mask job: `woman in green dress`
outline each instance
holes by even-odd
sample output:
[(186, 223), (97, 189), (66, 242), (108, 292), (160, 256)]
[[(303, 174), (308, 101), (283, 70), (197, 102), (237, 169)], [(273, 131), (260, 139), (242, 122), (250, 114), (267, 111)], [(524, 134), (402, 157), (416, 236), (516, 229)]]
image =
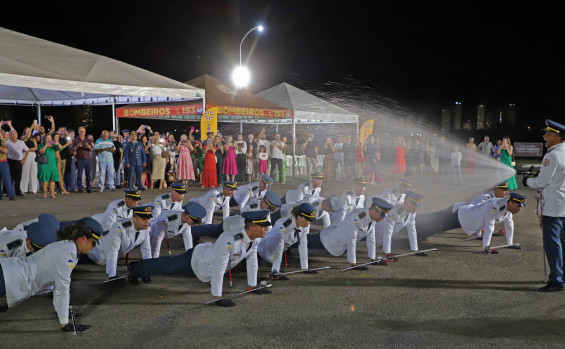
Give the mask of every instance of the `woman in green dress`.
[[(512, 168), (513, 168), (512, 164), (511, 164), (513, 156), (513, 147), (508, 137), (504, 137), (502, 141), (502, 146), (498, 149), (497, 153), (500, 154), (500, 162)], [(509, 190), (514, 190), (518, 188), (515, 176), (508, 179), (508, 186)]]
[(43, 197), (47, 199), (47, 188), (49, 184), (49, 191), (51, 198), (55, 198), (54, 186), (56, 182), (59, 182), (59, 172), (57, 164), (56, 152), (59, 148), (52, 139), (51, 134), (46, 134), (43, 138), (43, 140), (38, 147), (38, 151), (41, 155), (45, 155), (47, 159), (47, 164), (38, 163), (38, 179), (41, 184), (44, 193)]

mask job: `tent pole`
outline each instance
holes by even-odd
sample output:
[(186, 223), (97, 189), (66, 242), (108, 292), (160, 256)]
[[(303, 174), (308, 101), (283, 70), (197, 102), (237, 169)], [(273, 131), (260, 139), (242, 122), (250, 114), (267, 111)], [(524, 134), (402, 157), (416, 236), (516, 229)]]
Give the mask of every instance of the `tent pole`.
[(115, 106), (116, 108), (116, 101), (114, 95), (112, 98), (112, 126), (114, 131), (118, 132), (117, 126), (116, 111)]
[(280, 132), (279, 131), (279, 126), (277, 122), (276, 127), (276, 133)]
[(37, 105), (37, 115), (38, 125), (41, 126), (41, 105), (39, 102)]
[(243, 134), (243, 123), (244, 122), (240, 121), (240, 133)]
[(356, 123), (356, 134), (359, 135), (359, 119), (357, 116)]
[(295, 166), (296, 160), (295, 162), (296, 152), (296, 141), (295, 143), (296, 135), (296, 121), (295, 117), (293, 117), (292, 122), (292, 146), (293, 144), (292, 151), (292, 171), (293, 177), (296, 177)]

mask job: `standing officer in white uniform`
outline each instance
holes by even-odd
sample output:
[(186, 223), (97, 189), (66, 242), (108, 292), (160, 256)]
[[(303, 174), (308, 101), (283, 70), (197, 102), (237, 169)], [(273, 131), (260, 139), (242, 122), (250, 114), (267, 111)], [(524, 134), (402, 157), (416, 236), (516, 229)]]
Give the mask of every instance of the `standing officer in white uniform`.
[(193, 241), (191, 229), (193, 225), (199, 224), (206, 214), (205, 209), (199, 204), (194, 202), (190, 202), (183, 207), (183, 211), (177, 210), (165, 210), (156, 218), (151, 220), (150, 229), (151, 254), (153, 258), (158, 258), (160, 254), (160, 250), (162, 241), (165, 237), (170, 238), (178, 235), (182, 235), (184, 244), (186, 250), (193, 248)]
[[(119, 220), (112, 225), (108, 233), (102, 236), (99, 246), (95, 248), (88, 254), (88, 258), (100, 265), (106, 265), (106, 272), (109, 278), (113, 279), (117, 278), (116, 273), (118, 259), (136, 247), (140, 247), (142, 258), (147, 259), (151, 258), (151, 249), (149, 233), (150, 223), (152, 215), (152, 204), (148, 205), (133, 207), (133, 217)], [(146, 284), (152, 281), (148, 278), (143, 280)]]
[(241, 210), (244, 207), (250, 199), (254, 199), (258, 201), (262, 200), (265, 194), (270, 188), (274, 181), (271, 177), (263, 173), (259, 181), (250, 183), (242, 186), (239, 186), (235, 192), (234, 190), (233, 196), (230, 201), (230, 206), (239, 206)]
[(527, 186), (538, 190), (539, 199), (537, 212), (541, 219), (544, 248), (550, 269), (549, 280), (546, 286), (539, 289), (540, 292), (548, 292), (563, 291), (565, 283), (564, 270), (565, 248), (565, 199), (565, 126), (547, 119), (544, 137), (547, 152), (543, 159), (538, 177), (534, 178), (524, 177), (523, 184)]
[(141, 200), (141, 190), (132, 189), (124, 190), (126, 194), (124, 199), (118, 199), (111, 202), (104, 213), (99, 213), (92, 216), (92, 218), (99, 222), (102, 226), (103, 230), (106, 231), (118, 220), (127, 218), (131, 218), (133, 213), (132, 208), (137, 207)]
[(158, 217), (162, 212), (164, 210), (182, 210), (182, 205), (184, 197), (187, 191), (187, 185), (183, 183), (175, 183), (171, 185), (172, 192), (166, 194), (162, 194), (158, 196), (153, 200), (154, 208), (152, 213), (154, 218)]
[(404, 200), (406, 192), (410, 190), (412, 186), (411, 180), (406, 179), (402, 179), (401, 183), (397, 187), (393, 188), (388, 188), (384, 190), (379, 197), (380, 197), (386, 200), (394, 206), (401, 204)]
[(290, 246), (298, 242), (298, 247), (300, 258), (301, 270), (308, 270), (308, 262), (307, 229), (316, 216), (316, 208), (311, 204), (306, 202), (293, 207), (290, 217), (284, 217), (275, 222), (273, 228), (268, 231), (263, 239), (259, 242), (258, 249), (259, 256), (264, 259), (272, 263), (271, 273), (269, 279), (280, 279), (279, 272), (282, 261), (283, 253)]
[[(72, 271), (78, 262), (78, 253), (89, 253), (100, 237), (82, 223), (67, 226), (61, 233), (62, 241), (48, 243), (48, 241), (37, 241), (43, 245), (47, 245), (39, 251), (28, 257), (5, 258), (0, 260), (0, 298), (6, 295), (8, 306), (11, 308), (45, 289), (54, 286), (53, 293), (53, 303), (62, 331), (74, 332), (74, 326), (68, 322), (70, 297), (69, 292)], [(87, 325), (77, 325), (76, 330), (83, 331), (91, 327)]]
[(225, 181), (227, 182), (223, 182), (223, 188), (221, 193), (216, 189), (212, 189), (205, 194), (201, 196), (191, 199), (190, 202), (195, 202), (200, 204), (206, 211), (206, 216), (204, 220), (204, 224), (212, 224), (213, 215), (215, 211), (222, 209), (223, 215), (223, 219), (226, 219), (230, 214), (230, 207), (229, 203), (232, 195), (237, 188), (237, 183), (233, 182), (229, 182)]
[[(256, 239), (264, 237), (270, 223), (268, 219), (269, 210), (250, 210), (241, 213), (245, 222), (243, 227), (222, 233), (213, 245), (209, 242), (200, 244), (178, 256), (170, 256), (130, 263), (128, 280), (134, 284), (139, 277), (146, 278), (155, 275), (193, 274), (202, 282), (211, 283), (211, 291), (214, 298), (218, 299), (214, 304), (225, 307), (235, 306), (234, 302), (228, 299), (221, 299), (224, 274), (246, 258), (248, 284), (252, 290), (257, 284), (257, 274), (258, 268)], [(265, 293), (272, 293), (267, 288), (254, 290), (254, 293), (260, 294)]]
[(24, 230), (12, 230), (0, 231), (0, 258), (24, 257), (37, 251), (44, 247), (49, 243), (57, 241), (57, 232), (60, 228), (60, 224), (56, 217), (49, 214), (40, 214), (38, 221), (31, 224)]
[[(392, 235), (396, 233), (405, 227), (408, 233), (409, 242), (411, 251), (418, 251), (417, 232), (415, 222), (417, 208), (421, 206), (423, 195), (410, 191), (406, 191), (402, 203), (396, 205), (389, 213), (383, 228), (383, 252), (388, 255), (391, 253), (391, 245)], [(420, 253), (419, 256), (425, 256), (425, 253)]]

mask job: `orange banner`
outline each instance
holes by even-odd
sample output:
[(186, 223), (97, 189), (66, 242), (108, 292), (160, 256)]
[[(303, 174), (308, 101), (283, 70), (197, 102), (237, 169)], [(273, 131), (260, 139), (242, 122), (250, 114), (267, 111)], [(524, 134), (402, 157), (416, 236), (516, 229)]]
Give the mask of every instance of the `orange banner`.
[(116, 109), (116, 116), (119, 118), (126, 118), (130, 117), (134, 118), (145, 117), (168, 116), (179, 115), (202, 115), (203, 112), (202, 105), (179, 105), (175, 106), (166, 106), (144, 107), (122, 108)]
[(218, 114), (223, 115), (232, 115), (249, 116), (262, 117), (285, 118), (289, 118), (293, 116), (293, 112), (290, 110), (279, 110), (271, 109), (255, 108), (239, 107), (225, 106), (207, 105), (208, 108), (214, 107), (218, 107)]

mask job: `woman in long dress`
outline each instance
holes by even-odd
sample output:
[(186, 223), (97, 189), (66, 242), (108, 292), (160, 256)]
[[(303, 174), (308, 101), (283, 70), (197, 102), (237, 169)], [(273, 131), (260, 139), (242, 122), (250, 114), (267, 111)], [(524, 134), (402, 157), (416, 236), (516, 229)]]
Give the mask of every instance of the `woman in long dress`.
[(325, 156), (324, 157), (323, 170), (324, 178), (324, 182), (329, 183), (334, 182), (336, 178), (336, 164), (334, 156), (335, 150), (332, 138), (327, 138), (327, 142), (324, 146), (323, 152)]
[(216, 158), (215, 154), (217, 150), (217, 147), (212, 145), (212, 141), (208, 139), (204, 141), (203, 149), (205, 154), (204, 157), (204, 164), (202, 180), (202, 187), (208, 187), (213, 188), (217, 186), (217, 181)]
[(474, 173), (474, 166), (476, 155), (477, 147), (475, 143), (474, 142), (474, 138), (470, 136), (468, 144), (467, 145), (467, 150), (468, 154), (466, 171), (466, 175), (473, 175)]
[(403, 177), (406, 171), (406, 164), (405, 153), (406, 143), (403, 136), (398, 135), (395, 145), (395, 157), (393, 165), (393, 173), (395, 174), (395, 178), (398, 179)]
[(363, 151), (363, 145), (361, 141), (358, 137), (355, 137), (355, 143), (356, 141), (355, 150), (355, 160), (357, 171), (357, 177), (362, 177), (363, 175), (363, 164), (365, 161)]
[(55, 198), (55, 193), (54, 191), (55, 183), (60, 180), (57, 164), (56, 151), (59, 149), (57, 144), (54, 143), (50, 134), (43, 135), (43, 142), (38, 147), (38, 153), (41, 155), (45, 155), (47, 159), (47, 163), (38, 163), (38, 179), (41, 184), (44, 193), (43, 197), (46, 198), (48, 193), (47, 189), (49, 184), (49, 191), (51, 198)]
[(238, 173), (235, 151), (235, 144), (233, 140), (232, 136), (227, 136), (227, 143), (225, 146), (225, 155), (223, 165), (223, 174), (227, 177), (227, 181), (235, 181), (235, 177)]
[(176, 179), (183, 182), (187, 185), (189, 180), (194, 181), (195, 179), (193, 164), (192, 159), (190, 154), (193, 149), (192, 144), (188, 140), (188, 138), (185, 134), (181, 135), (179, 144), (177, 146), (177, 152), (179, 155), (177, 162), (177, 166)]
[[(498, 149), (497, 153), (500, 154), (500, 161), (507, 166), (513, 168), (512, 164), (513, 152), (513, 147), (508, 137), (504, 137), (502, 141), (502, 146)], [(518, 188), (515, 176), (511, 176), (513, 177), (508, 178), (508, 186), (509, 190), (514, 190)]]

